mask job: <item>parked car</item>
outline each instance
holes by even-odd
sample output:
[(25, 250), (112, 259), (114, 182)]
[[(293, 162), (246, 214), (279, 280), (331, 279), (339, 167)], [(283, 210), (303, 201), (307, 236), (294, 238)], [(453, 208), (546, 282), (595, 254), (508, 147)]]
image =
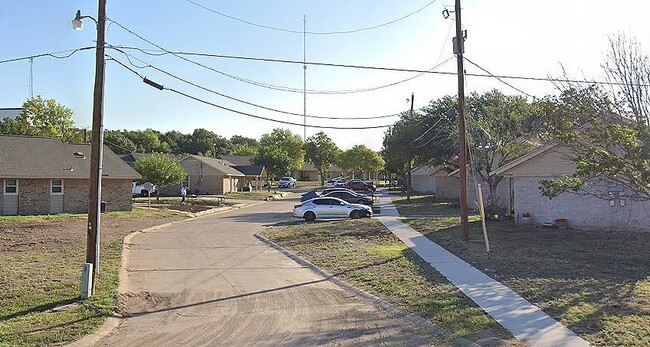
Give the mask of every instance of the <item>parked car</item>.
[(344, 191), (338, 190), (340, 191), (333, 191), (321, 196), (326, 197), (333, 197), (338, 198), (345, 201), (349, 203), (357, 204), (361, 204), (371, 206), (373, 203), (373, 199), (370, 197), (356, 193), (348, 191)]
[(285, 187), (287, 188), (291, 187), (295, 187), (296, 181), (296, 179), (292, 177), (283, 177), (279, 180), (278, 185), (281, 188)]
[(337, 186), (338, 185), (342, 187), (345, 186), (346, 180), (342, 178), (334, 178), (336, 179), (331, 179), (326, 182), (325, 187), (328, 188), (333, 188)]
[(361, 180), (356, 179), (348, 182), (347, 181), (346, 187), (354, 191), (369, 191), (373, 192), (376, 190), (376, 186), (374, 184), (365, 182)]
[[(149, 194), (149, 193), (154, 194), (156, 190), (156, 186), (152, 184), (149, 182), (142, 183), (132, 182), (132, 195), (137, 195), (145, 197), (150, 195)], [(153, 187), (150, 192), (145, 187), (150, 185)]]
[(325, 195), (331, 192), (336, 191), (345, 191), (353, 193), (357, 193), (353, 191), (344, 187), (342, 188), (338, 187), (340, 188), (328, 188), (324, 189), (321, 191), (321, 195)]
[(307, 221), (312, 221), (316, 219), (327, 218), (350, 218), (355, 219), (363, 217), (372, 217), (372, 211), (371, 207), (359, 204), (351, 204), (338, 198), (330, 197), (319, 197), (294, 205), (293, 213), (293, 217), (298, 218), (303, 218)]
[(303, 202), (320, 196), (317, 191), (313, 190), (312, 190), (302, 194), (300, 201)]

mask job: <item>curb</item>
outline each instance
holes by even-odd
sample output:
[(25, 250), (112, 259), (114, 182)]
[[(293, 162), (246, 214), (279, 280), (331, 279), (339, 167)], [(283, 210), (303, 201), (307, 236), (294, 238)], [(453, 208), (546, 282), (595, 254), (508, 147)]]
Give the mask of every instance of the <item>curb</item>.
[[(151, 232), (191, 219), (222, 212), (226, 212), (236, 208), (244, 208), (257, 205), (264, 202), (236, 205), (226, 208), (216, 208), (204, 211), (204, 213), (199, 215), (191, 216), (187, 219), (167, 223), (140, 230), (132, 232), (124, 237), (123, 242), (123, 247), (121, 257), (120, 267), (118, 275), (118, 286), (116, 295), (124, 291), (124, 285), (127, 274), (128, 257), (126, 255), (127, 248), (130, 244), (130, 240), (137, 234)], [(67, 347), (79, 347), (92, 346), (105, 337), (113, 333), (119, 326), (123, 318), (116, 314), (108, 316), (104, 322), (97, 330), (90, 334), (84, 336), (77, 340), (65, 345)]]
[[(324, 277), (347, 291), (359, 297), (380, 308), (406, 320), (414, 326), (429, 333), (435, 338), (442, 338), (449, 337), (450, 333), (447, 329), (440, 327), (421, 317), (398, 307), (378, 297), (352, 285), (345, 281), (337, 277), (330, 274), (326, 271), (265, 237), (257, 233), (254, 236), (302, 266), (308, 268), (317, 274)], [(450, 342), (451, 346), (458, 347), (480, 347), (479, 345), (471, 341), (461, 338), (453, 338)]]

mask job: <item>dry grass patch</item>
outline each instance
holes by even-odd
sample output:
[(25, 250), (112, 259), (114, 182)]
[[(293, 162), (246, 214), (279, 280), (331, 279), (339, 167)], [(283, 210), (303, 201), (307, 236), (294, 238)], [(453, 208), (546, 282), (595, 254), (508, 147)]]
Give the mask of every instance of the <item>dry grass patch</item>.
[(486, 253), (479, 221), (471, 222), (471, 239), (468, 243), (460, 240), (459, 218), (455, 215), (428, 219), (410, 219), (407, 223), (426, 236), (497, 280), (503, 283), (594, 345), (601, 346), (650, 346), (650, 255), (650, 233), (640, 233), (564, 230), (542, 228), (518, 227), (508, 222), (487, 222), (492, 255)]

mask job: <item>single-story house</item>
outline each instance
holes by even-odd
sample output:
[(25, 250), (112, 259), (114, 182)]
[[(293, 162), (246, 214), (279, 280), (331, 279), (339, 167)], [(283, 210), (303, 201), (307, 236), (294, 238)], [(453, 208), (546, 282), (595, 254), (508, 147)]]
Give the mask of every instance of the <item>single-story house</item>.
[(416, 193), (427, 194), (435, 193), (436, 188), (435, 179), (431, 174), (435, 171), (438, 170), (438, 166), (430, 165), (425, 164), (417, 167), (411, 170), (411, 188), (412, 192)]
[[(588, 194), (570, 191), (565, 192), (551, 199), (543, 195), (539, 189), (540, 181), (575, 174), (575, 166), (572, 153), (565, 147), (559, 144), (553, 143), (541, 147), (497, 169), (494, 174), (512, 179), (509, 188), (513, 197), (513, 206), (515, 219), (519, 224), (551, 225), (558, 219), (566, 219), (570, 228), (583, 229), (650, 231), (650, 201), (633, 200), (625, 197), (630, 195), (627, 189), (602, 179), (594, 179), (583, 188)], [(608, 199), (599, 198), (594, 195), (608, 196)]]
[[(231, 163), (221, 159), (195, 155), (189, 155), (180, 161), (181, 166), (185, 169), (188, 175), (187, 180), (184, 184), (188, 187), (188, 192), (196, 194), (217, 194), (219, 195), (240, 190), (244, 183), (246, 175), (231, 166)], [(180, 191), (180, 184), (177, 189)]]
[(234, 168), (244, 174), (245, 176), (239, 187), (249, 187), (253, 190), (261, 190), (263, 186), (263, 182), (267, 177), (267, 173), (265, 167), (261, 165), (253, 165), (252, 160), (252, 156), (243, 156), (226, 155), (218, 157), (225, 161)]
[[(2, 191), (0, 195), (0, 215), (22, 215), (72, 213), (86, 213), (88, 209), (90, 158), (91, 145), (87, 144), (67, 144), (58, 139), (21, 136), (0, 135), (0, 182), (2, 182)], [(141, 176), (104, 145), (102, 171), (102, 192), (101, 199), (106, 202), (106, 211), (127, 211), (132, 209), (131, 189), (133, 180), (139, 179)]]
[[(294, 170), (292, 174), (295, 179), (302, 181), (320, 181), (320, 176), (315, 166), (311, 163), (305, 162), (301, 168)], [(331, 165), (329, 169), (326, 174), (325, 181), (332, 178), (343, 177), (343, 169), (342, 169), (336, 165)]]

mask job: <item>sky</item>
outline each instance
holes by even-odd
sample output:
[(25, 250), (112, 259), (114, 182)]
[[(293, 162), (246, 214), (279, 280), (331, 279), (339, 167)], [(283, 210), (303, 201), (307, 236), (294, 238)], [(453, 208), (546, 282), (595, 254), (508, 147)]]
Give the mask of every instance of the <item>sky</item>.
[[(305, 53), (307, 61), (354, 65), (427, 70), (443, 62), (435, 71), (456, 72), (456, 65), (451, 46), (455, 22), (442, 16), (443, 8), (453, 11), (453, 1), (412, 0), (408, 1), (382, 0), (250, 0), (107, 0), (108, 19), (118, 22), (107, 25), (106, 44), (153, 50), (146, 54), (136, 50), (127, 50), (134, 68), (123, 53), (109, 47), (106, 53), (156, 83), (223, 107), (258, 116), (303, 125), (303, 65), (193, 56), (184, 56), (188, 61), (169, 54), (159, 55), (160, 49), (123, 29), (119, 24), (165, 50), (300, 61)], [(650, 33), (647, 15), (650, 5), (644, 1), (558, 0), (537, 1), (519, 0), (462, 0), (462, 28), (468, 31), (464, 56), (494, 74), (539, 77), (561, 77), (563, 68), (571, 78), (603, 80), (602, 63), (608, 44), (608, 36), (620, 33), (635, 37), (646, 51), (650, 50)], [(307, 115), (342, 118), (333, 120), (308, 118), (307, 125), (342, 127), (379, 127), (391, 125), (397, 117), (355, 121), (345, 118), (382, 116), (407, 111), (412, 92), (415, 108), (424, 107), (430, 100), (457, 93), (456, 76), (427, 74), (389, 87), (376, 88), (414, 77), (417, 73), (319, 66), (307, 66), (306, 74), (307, 98)], [(302, 137), (305, 129), (299, 125), (287, 125), (249, 117), (212, 106), (166, 90), (161, 91), (143, 83), (141, 78), (110, 59), (106, 64), (104, 115), (104, 128), (133, 130), (150, 128), (163, 132), (174, 130), (189, 133), (197, 128), (205, 128), (227, 138), (236, 135), (258, 138), (278, 127), (289, 129)], [(95, 45), (96, 32), (93, 20), (86, 19), (83, 31), (72, 30), (71, 23), (77, 8), (85, 15), (97, 16), (97, 2), (88, 0), (0, 0), (0, 62), (4, 60)], [(77, 126), (91, 128), (95, 58), (94, 49), (88, 49), (63, 59), (43, 57), (33, 59), (33, 94), (54, 99), (72, 109)], [(0, 108), (18, 107), (30, 97), (30, 60), (0, 63)], [(343, 149), (361, 144), (380, 150), (385, 128), (336, 130), (307, 127), (307, 138), (322, 130)], [(513, 95), (521, 93), (493, 78), (467, 76), (466, 91), (479, 93), (494, 89)], [(528, 94), (540, 97), (555, 92), (552, 82), (507, 80), (514, 86)], [(332, 35), (302, 34), (304, 17), (307, 32), (349, 31), (371, 27), (411, 14), (406, 18), (375, 29)], [(297, 114), (278, 113), (231, 100), (216, 93), (266, 107)], [(466, 62), (467, 74), (483, 72)], [(294, 91), (277, 90), (276, 86), (288, 87)], [(149, 68), (145, 65), (155, 66), (168, 74)], [(272, 30), (261, 26), (297, 31)], [(169, 75), (181, 78), (195, 85), (188, 84)]]

